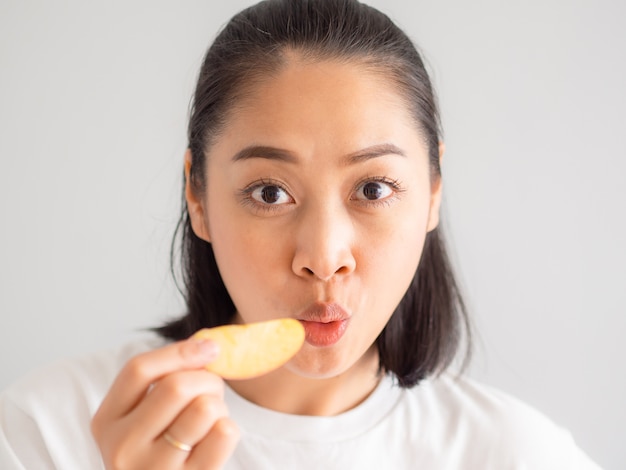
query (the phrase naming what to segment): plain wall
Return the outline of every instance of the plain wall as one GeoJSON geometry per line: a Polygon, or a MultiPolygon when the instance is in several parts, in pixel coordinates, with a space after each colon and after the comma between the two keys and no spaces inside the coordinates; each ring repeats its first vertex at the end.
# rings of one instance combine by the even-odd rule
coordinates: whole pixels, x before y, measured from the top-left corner
{"type": "MultiPolygon", "coordinates": [[[[478,333],[471,374],[530,403],[570,430],[581,447],[606,469],[624,468],[626,374],[622,361],[626,356],[625,273],[626,129],[626,3],[616,0],[500,2],[373,0],[417,41],[431,69],[440,98],[447,150],[444,161],[444,224],[478,333]]],[[[4,1],[0,10],[0,389],[24,372],[59,358],[114,346],[131,338],[136,330],[153,326],[181,312],[183,307],[168,270],[169,243],[178,215],[188,104],[203,53],[219,27],[248,2],[87,2],[4,1]]]]}

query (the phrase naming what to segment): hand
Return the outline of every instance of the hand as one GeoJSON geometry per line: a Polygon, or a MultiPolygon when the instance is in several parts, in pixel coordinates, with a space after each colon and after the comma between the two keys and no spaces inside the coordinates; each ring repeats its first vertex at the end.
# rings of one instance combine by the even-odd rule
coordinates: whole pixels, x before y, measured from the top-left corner
{"type": "Polygon", "coordinates": [[[239,432],[235,423],[229,419],[223,398],[224,384],[221,378],[203,369],[203,365],[215,359],[218,353],[217,346],[211,341],[190,339],[172,344],[137,356],[129,361],[120,372],[92,420],[92,432],[101,451],[106,468],[111,470],[134,469],[220,469],[233,451],[239,438],[239,432]],[[164,438],[165,433],[175,441],[188,445],[191,449],[183,450],[164,438]]]}

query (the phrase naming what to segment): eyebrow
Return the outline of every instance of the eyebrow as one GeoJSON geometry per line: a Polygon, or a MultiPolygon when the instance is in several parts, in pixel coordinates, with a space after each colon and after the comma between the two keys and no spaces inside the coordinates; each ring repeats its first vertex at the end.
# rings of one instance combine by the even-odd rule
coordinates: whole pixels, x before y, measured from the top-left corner
{"type": "MultiPolygon", "coordinates": [[[[236,153],[232,158],[232,162],[242,161],[257,158],[280,161],[291,163],[296,163],[298,159],[295,154],[287,150],[268,146],[249,146],[236,153]]],[[[386,155],[396,155],[406,157],[406,153],[401,149],[395,145],[387,143],[367,147],[349,154],[344,157],[345,164],[353,164],[386,155]]]]}
{"type": "Polygon", "coordinates": [[[297,160],[296,156],[291,152],[287,150],[265,146],[249,146],[239,151],[232,157],[232,161],[234,162],[247,160],[255,158],[283,161],[291,163],[295,163],[297,160]]]}
{"type": "Polygon", "coordinates": [[[395,145],[387,143],[383,144],[374,145],[347,155],[345,159],[346,164],[352,164],[387,155],[396,155],[406,157],[406,153],[401,149],[395,145]]]}

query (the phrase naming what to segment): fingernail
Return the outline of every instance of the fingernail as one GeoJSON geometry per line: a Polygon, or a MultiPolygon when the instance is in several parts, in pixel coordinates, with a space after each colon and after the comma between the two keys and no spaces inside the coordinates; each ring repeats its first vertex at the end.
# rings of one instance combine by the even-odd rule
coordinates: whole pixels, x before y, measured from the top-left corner
{"type": "Polygon", "coordinates": [[[219,352],[219,348],[218,344],[212,341],[204,339],[189,339],[187,349],[191,356],[205,361],[209,361],[214,360],[218,356],[219,352]]]}

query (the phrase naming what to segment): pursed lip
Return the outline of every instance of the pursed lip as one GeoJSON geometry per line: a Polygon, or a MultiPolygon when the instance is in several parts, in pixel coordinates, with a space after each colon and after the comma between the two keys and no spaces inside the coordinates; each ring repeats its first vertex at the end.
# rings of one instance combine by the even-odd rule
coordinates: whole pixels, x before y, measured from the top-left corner
{"type": "Polygon", "coordinates": [[[342,306],[337,303],[315,302],[305,310],[298,315],[297,320],[310,321],[324,323],[329,323],[335,321],[347,320],[350,316],[346,310],[342,306]]]}
{"type": "Polygon", "coordinates": [[[315,347],[323,347],[330,346],[338,342],[346,331],[350,318],[350,314],[340,305],[336,303],[316,302],[298,315],[297,319],[301,321],[305,329],[306,342],[315,347]]]}

